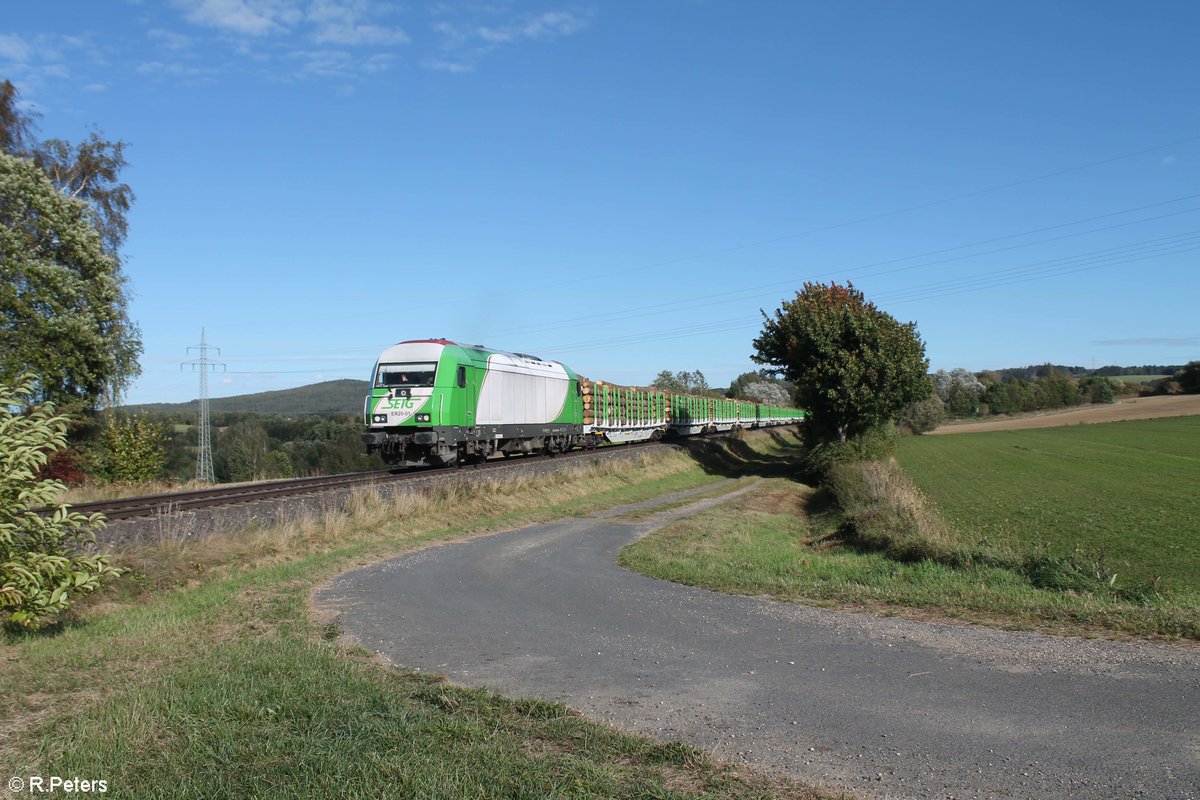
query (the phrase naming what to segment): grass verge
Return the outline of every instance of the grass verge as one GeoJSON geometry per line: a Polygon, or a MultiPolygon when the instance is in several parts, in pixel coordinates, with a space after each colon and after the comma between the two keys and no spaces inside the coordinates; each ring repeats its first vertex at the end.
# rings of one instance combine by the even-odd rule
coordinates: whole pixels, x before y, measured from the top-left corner
{"type": "Polygon", "coordinates": [[[337,641],[337,631],[312,617],[307,599],[312,589],[346,567],[432,542],[560,517],[565,513],[624,504],[718,480],[685,455],[671,454],[622,464],[603,464],[544,479],[519,478],[384,501],[365,491],[347,514],[328,514],[288,526],[193,542],[164,542],[119,554],[134,574],[48,634],[6,634],[0,649],[0,761],[14,775],[59,775],[106,781],[117,797],[343,797],[376,796],[435,798],[656,797],[816,797],[804,787],[735,770],[690,747],[629,736],[582,718],[560,705],[457,688],[425,676],[387,666],[337,641]]]}
{"type": "Polygon", "coordinates": [[[703,515],[673,523],[623,550],[620,563],[647,575],[721,591],[827,605],[865,607],[889,613],[957,618],[1007,628],[1036,629],[1054,633],[1200,639],[1200,595],[1188,588],[1170,590],[1148,582],[1115,582],[1105,561],[1080,548],[1060,554],[1038,546],[1012,547],[973,539],[946,522],[894,462],[864,462],[835,469],[829,488],[818,490],[785,478],[773,477],[731,503],[703,515]]]}

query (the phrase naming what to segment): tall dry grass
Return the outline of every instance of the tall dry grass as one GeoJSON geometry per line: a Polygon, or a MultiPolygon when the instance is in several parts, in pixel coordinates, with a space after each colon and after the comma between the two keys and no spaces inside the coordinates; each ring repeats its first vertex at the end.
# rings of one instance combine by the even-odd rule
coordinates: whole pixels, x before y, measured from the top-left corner
{"type": "Polygon", "coordinates": [[[318,506],[298,505],[293,517],[274,525],[195,537],[188,515],[164,513],[157,520],[158,531],[146,541],[114,549],[116,561],[141,576],[151,587],[160,588],[189,583],[217,572],[296,559],[307,554],[353,546],[381,549],[403,549],[424,538],[479,534],[572,514],[643,498],[635,493],[656,483],[695,469],[696,461],[681,453],[658,453],[617,461],[598,461],[542,475],[501,475],[479,480],[456,480],[425,489],[387,494],[378,486],[359,487],[347,495],[331,495],[318,506]]]}
{"type": "Polygon", "coordinates": [[[950,564],[969,562],[973,558],[958,535],[938,514],[931,501],[925,496],[894,459],[839,463],[828,471],[828,486],[841,507],[845,520],[840,532],[847,542],[868,549],[882,552],[900,561],[918,561],[927,559],[950,564]]]}

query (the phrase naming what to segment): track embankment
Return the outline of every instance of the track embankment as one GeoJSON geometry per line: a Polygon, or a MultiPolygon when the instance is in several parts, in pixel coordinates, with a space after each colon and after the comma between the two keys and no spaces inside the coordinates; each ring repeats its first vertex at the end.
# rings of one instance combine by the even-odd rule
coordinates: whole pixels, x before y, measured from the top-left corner
{"type": "Polygon", "coordinates": [[[215,534],[228,534],[285,523],[305,517],[343,511],[357,492],[372,491],[386,497],[405,492],[420,492],[457,483],[474,483],[547,473],[606,460],[631,458],[673,446],[650,442],[574,452],[553,457],[523,457],[493,460],[485,464],[454,469],[430,469],[396,474],[368,473],[353,481],[349,475],[303,481],[285,481],[230,487],[224,496],[221,490],[168,494],[72,506],[79,511],[105,513],[110,506],[120,518],[132,509],[135,514],[113,520],[97,535],[97,548],[106,549],[139,542],[165,540],[189,540],[215,534]]]}

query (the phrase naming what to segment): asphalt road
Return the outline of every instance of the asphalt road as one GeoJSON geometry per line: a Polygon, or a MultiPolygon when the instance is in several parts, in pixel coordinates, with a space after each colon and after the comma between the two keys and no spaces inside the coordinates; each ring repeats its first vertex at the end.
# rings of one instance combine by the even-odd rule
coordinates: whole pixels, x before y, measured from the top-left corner
{"type": "Polygon", "coordinates": [[[694,507],[634,525],[603,517],[567,520],[423,550],[343,574],[316,595],[317,608],[334,613],[347,636],[400,665],[445,675],[454,683],[564,702],[589,716],[660,738],[690,742],[723,758],[870,798],[1127,798],[1200,799],[1200,653],[1181,647],[1070,639],[955,625],[894,620],[714,593],[642,577],[614,565],[619,548],[694,507]]]}

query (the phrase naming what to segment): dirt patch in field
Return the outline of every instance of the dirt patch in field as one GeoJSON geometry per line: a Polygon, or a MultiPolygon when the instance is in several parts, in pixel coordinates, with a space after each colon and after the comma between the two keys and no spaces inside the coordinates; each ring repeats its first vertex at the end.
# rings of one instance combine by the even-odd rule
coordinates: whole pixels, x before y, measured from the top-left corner
{"type": "Polygon", "coordinates": [[[1112,404],[1093,405],[1016,417],[1002,417],[982,422],[961,422],[944,425],[926,435],[934,435],[1003,430],[1015,430],[1169,417],[1200,415],[1200,395],[1177,395],[1137,398],[1112,404]]]}

